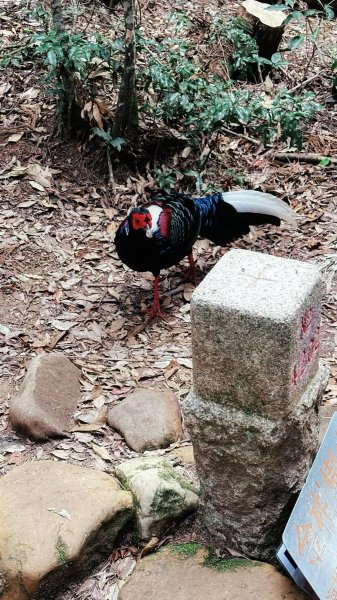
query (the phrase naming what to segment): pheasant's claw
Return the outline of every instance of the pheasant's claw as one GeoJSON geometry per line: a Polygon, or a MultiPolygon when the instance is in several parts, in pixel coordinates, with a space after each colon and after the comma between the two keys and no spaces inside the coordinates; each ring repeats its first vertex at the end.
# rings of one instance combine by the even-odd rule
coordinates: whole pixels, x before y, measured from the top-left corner
{"type": "Polygon", "coordinates": [[[154,292],[153,305],[151,309],[147,309],[146,312],[148,312],[148,316],[146,322],[150,322],[153,318],[158,317],[163,320],[166,320],[166,317],[162,311],[161,312],[159,297],[158,283],[159,279],[159,275],[155,275],[154,284],[154,292]]]}
{"type": "Polygon", "coordinates": [[[148,322],[152,321],[156,316],[165,321],[167,318],[165,314],[161,311],[160,306],[155,306],[155,305],[150,309],[148,309],[145,311],[147,314],[148,315],[146,321],[148,322]]]}

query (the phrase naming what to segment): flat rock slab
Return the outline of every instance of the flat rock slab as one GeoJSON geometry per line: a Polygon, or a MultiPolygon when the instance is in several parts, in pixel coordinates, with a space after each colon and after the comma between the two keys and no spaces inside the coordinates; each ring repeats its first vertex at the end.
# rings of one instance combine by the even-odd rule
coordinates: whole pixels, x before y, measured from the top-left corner
{"type": "Polygon", "coordinates": [[[20,391],[10,404],[10,418],[14,426],[30,437],[37,440],[44,440],[55,437],[62,437],[71,429],[73,416],[80,396],[80,386],[79,381],[80,371],[67,357],[57,353],[51,353],[38,356],[32,359],[30,363],[20,391]]]}
{"type": "Polygon", "coordinates": [[[189,599],[198,600],[285,600],[306,600],[307,596],[298,589],[288,578],[281,574],[271,565],[239,559],[231,559],[227,561],[214,561],[207,559],[208,551],[195,544],[185,544],[175,547],[169,547],[155,554],[143,559],[126,584],[121,590],[119,600],[185,600],[189,599]],[[189,555],[195,547],[196,551],[193,557],[189,555]]]}
{"type": "Polygon", "coordinates": [[[134,497],[138,524],[139,536],[144,539],[154,536],[160,536],[173,521],[177,521],[190,512],[197,509],[198,501],[197,489],[184,479],[182,475],[171,466],[169,462],[159,457],[144,457],[129,460],[116,467],[116,474],[123,486],[130,490],[134,497]]]}
{"type": "Polygon", "coordinates": [[[163,388],[158,390],[143,388],[139,388],[110,410],[108,416],[108,422],[111,427],[117,430],[122,434],[130,448],[140,453],[146,450],[161,448],[165,448],[183,437],[180,407],[177,399],[173,392],[163,388]]]}
{"type": "Polygon", "coordinates": [[[25,464],[14,469],[0,480],[0,570],[6,583],[6,590],[1,596],[1,600],[24,600],[39,598],[46,600],[52,600],[63,585],[66,579],[77,573],[82,575],[112,551],[115,538],[122,527],[133,515],[132,497],[129,492],[122,490],[117,480],[108,474],[84,468],[51,461],[41,461],[25,464]]]}
{"type": "Polygon", "coordinates": [[[176,448],[169,453],[170,454],[168,455],[173,457],[179,462],[191,465],[195,464],[194,454],[192,445],[186,445],[188,446],[183,446],[176,448]]]}

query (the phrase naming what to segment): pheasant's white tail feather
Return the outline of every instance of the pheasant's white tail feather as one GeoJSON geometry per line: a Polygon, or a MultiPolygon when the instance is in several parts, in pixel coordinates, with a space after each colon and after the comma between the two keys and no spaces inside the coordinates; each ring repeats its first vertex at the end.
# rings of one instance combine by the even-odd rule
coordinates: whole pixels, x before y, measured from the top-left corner
{"type": "Polygon", "coordinates": [[[268,215],[276,217],[293,225],[296,225],[296,213],[284,202],[279,198],[271,194],[260,192],[253,190],[242,190],[222,193],[223,200],[233,206],[238,213],[251,213],[268,215]]]}

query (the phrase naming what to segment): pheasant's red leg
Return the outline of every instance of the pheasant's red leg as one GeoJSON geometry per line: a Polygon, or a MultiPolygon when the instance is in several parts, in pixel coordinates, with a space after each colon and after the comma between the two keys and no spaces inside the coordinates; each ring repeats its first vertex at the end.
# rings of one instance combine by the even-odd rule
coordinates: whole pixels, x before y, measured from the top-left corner
{"type": "Polygon", "coordinates": [[[153,307],[148,312],[148,320],[150,320],[157,316],[164,320],[166,318],[160,308],[159,293],[158,285],[159,281],[159,275],[156,275],[154,281],[154,298],[153,307]]]}
{"type": "Polygon", "coordinates": [[[189,271],[189,275],[191,279],[193,284],[196,286],[196,273],[195,264],[192,251],[188,254],[188,258],[190,267],[189,271]]]}

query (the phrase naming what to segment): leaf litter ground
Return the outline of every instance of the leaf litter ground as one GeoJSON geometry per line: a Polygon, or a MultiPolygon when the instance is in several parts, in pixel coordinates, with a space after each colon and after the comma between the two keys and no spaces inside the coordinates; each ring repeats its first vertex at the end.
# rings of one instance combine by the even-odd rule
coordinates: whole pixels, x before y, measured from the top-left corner
{"type": "MultiPolygon", "coordinates": [[[[106,411],[137,386],[169,387],[182,399],[190,389],[192,374],[189,303],[193,287],[182,280],[182,265],[163,272],[160,285],[167,322],[155,321],[143,330],[144,316],[140,313],[152,301],[152,275],[135,274],[121,265],[114,250],[113,236],[119,221],[130,205],[145,202],[156,187],[150,170],[119,166],[115,172],[115,182],[107,184],[107,171],[101,146],[81,141],[63,140],[59,133],[55,103],[44,95],[39,83],[43,72],[31,62],[20,69],[1,69],[0,74],[1,121],[0,212],[0,375],[0,473],[4,474],[22,462],[45,459],[62,460],[109,472],[121,461],[138,455],[128,449],[120,435],[106,426],[106,411]],[[76,416],[76,425],[70,439],[36,444],[16,434],[8,421],[8,403],[21,384],[27,363],[35,355],[53,350],[64,353],[82,370],[82,395],[76,416]]],[[[248,136],[223,132],[209,162],[208,180],[226,189],[236,187],[230,173],[240,171],[247,186],[276,194],[289,202],[301,217],[298,229],[265,227],[257,229],[231,246],[316,262],[321,266],[327,285],[323,308],[322,357],[331,365],[331,375],[324,402],[333,407],[337,402],[337,369],[335,357],[337,317],[336,310],[336,168],[332,165],[324,168],[303,162],[280,163],[274,160],[274,152],[288,149],[278,138],[273,147],[264,148],[248,136]]],[[[289,55],[289,66],[268,82],[268,86],[286,85],[290,90],[311,77],[307,87],[315,91],[324,108],[315,122],[306,126],[303,152],[336,157],[337,141],[337,111],[329,101],[328,50],[336,40],[334,24],[326,23],[319,50],[311,60],[311,48],[305,44],[295,55],[289,55]]],[[[63,600],[90,598],[99,600],[117,597],[118,586],[134,565],[133,552],[124,546],[88,579],[60,595],[63,600]]],[[[202,31],[214,14],[237,11],[237,2],[229,8],[213,2],[188,2],[184,7],[190,19],[200,25],[194,29],[195,45],[207,64],[218,65],[218,56],[208,57],[202,31]]],[[[5,44],[25,45],[24,2],[0,2],[0,23],[5,44]]],[[[173,1],[157,3],[141,0],[142,27],[149,35],[160,39],[164,34],[162,26],[171,10],[182,7],[173,1]]],[[[121,13],[111,15],[100,3],[87,3],[77,21],[103,33],[111,29],[111,21],[121,23],[121,13]]],[[[195,246],[199,281],[228,249],[223,249],[201,239],[195,246]]],[[[189,152],[183,149],[174,154],[174,162],[185,169],[193,166],[189,152]]],[[[192,539],[203,540],[207,537],[193,521],[187,532],[192,539]]],[[[251,87],[265,92],[266,83],[251,87]]]]}

